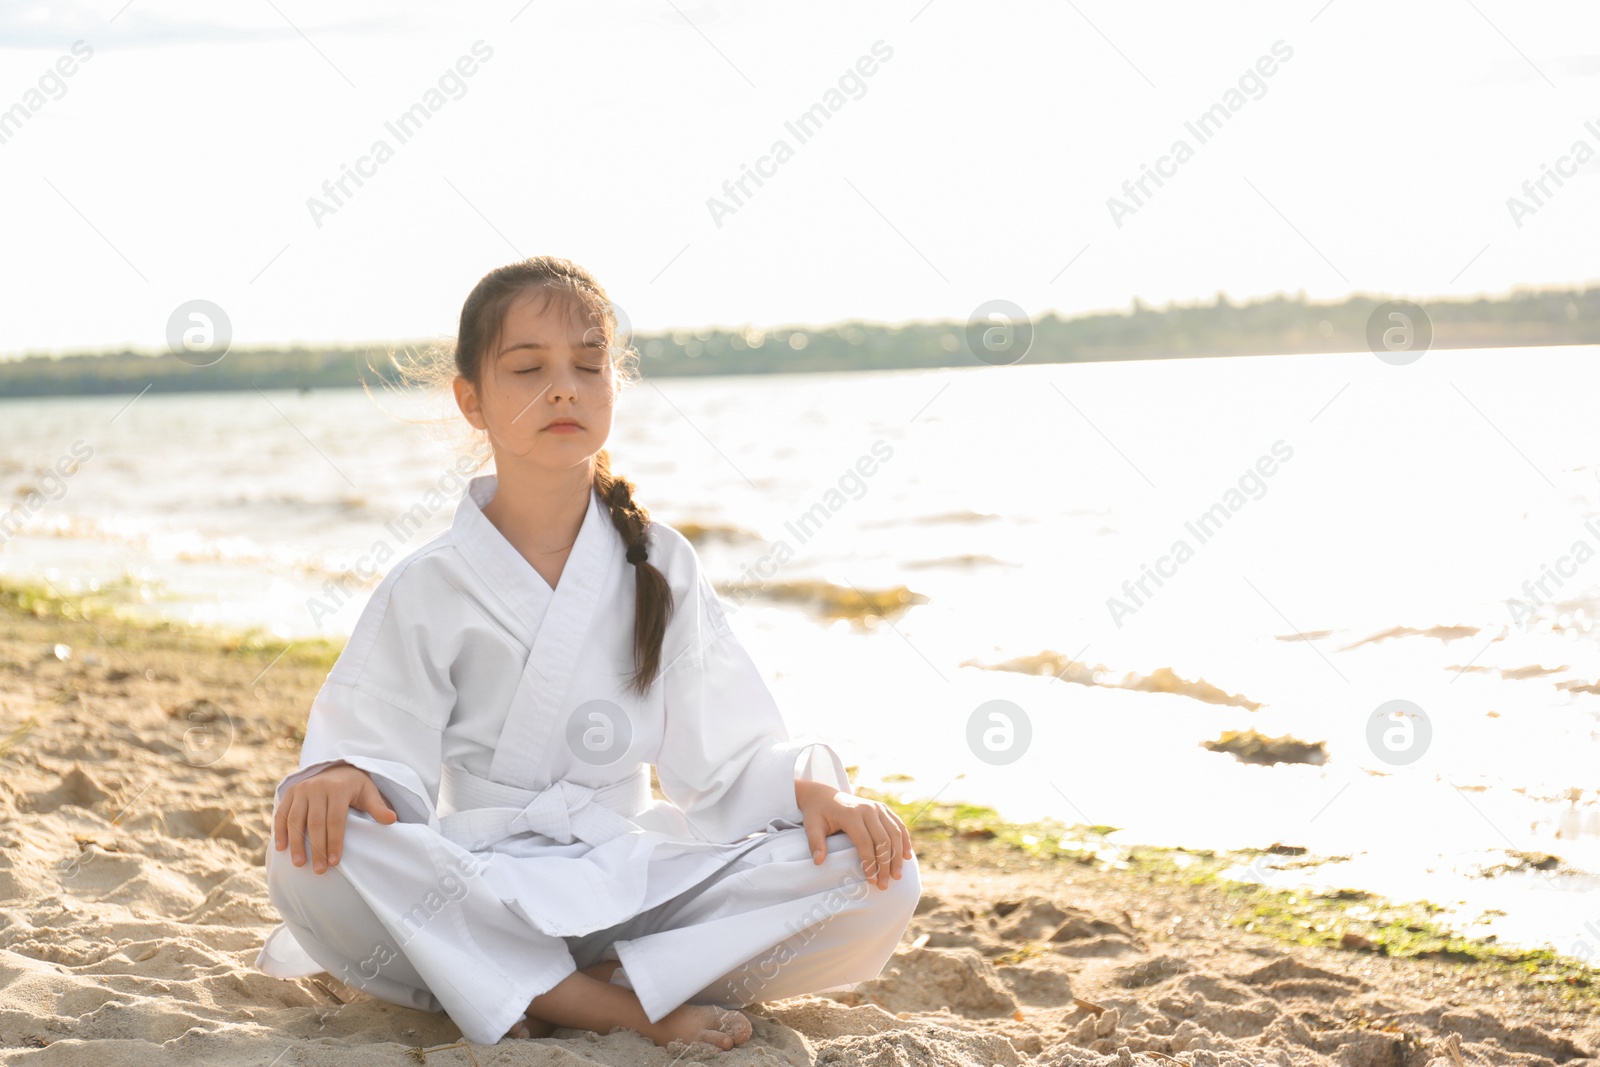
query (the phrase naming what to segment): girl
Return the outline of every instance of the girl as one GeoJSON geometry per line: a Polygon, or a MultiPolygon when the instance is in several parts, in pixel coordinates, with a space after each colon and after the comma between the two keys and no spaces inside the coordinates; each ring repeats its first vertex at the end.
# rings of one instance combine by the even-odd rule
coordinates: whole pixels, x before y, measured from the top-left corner
{"type": "Polygon", "coordinates": [[[383,1000],[449,1014],[470,1041],[547,1035],[556,1027],[634,1030],[657,1043],[701,1040],[726,1050],[749,1039],[752,1024],[735,1007],[874,979],[906,930],[921,889],[907,826],[883,804],[854,796],[838,753],[819,739],[792,739],[761,675],[734,633],[692,546],[675,528],[651,520],[605,452],[626,355],[606,292],[583,268],[541,256],[490,271],[464,302],[449,380],[464,418],[486,436],[496,474],[472,478],[449,528],[396,563],[380,583],[310,709],[300,767],[278,785],[267,888],[283,919],[260,950],[257,967],[282,978],[327,971],[383,1000]],[[654,766],[665,801],[651,799],[649,767],[654,766]]]}

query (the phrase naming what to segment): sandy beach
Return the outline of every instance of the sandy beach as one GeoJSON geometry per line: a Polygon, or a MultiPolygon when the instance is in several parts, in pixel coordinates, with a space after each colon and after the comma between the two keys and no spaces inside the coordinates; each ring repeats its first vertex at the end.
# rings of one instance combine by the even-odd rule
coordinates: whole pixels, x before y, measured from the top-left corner
{"type": "Polygon", "coordinates": [[[1039,851],[953,805],[910,802],[926,894],[899,949],[881,977],[852,991],[752,1005],[755,1036],[735,1051],[658,1048],[636,1034],[559,1031],[550,1039],[467,1047],[449,1018],[381,1003],[327,975],[287,982],[256,973],[250,963],[276,918],[263,882],[273,785],[297,763],[300,725],[337,649],[314,642],[290,645],[219,639],[198,631],[81,618],[71,603],[5,593],[0,615],[0,1059],[15,1064],[341,1064],[596,1063],[633,1067],[696,1059],[771,1064],[969,1065],[1034,1064],[1346,1065],[1350,1067],[1600,1063],[1600,1020],[1591,972],[1568,961],[1458,941],[1429,942],[1429,927],[1378,922],[1383,902],[1360,900],[1366,934],[1345,900],[1299,900],[1300,911],[1197,875],[1156,854],[1110,848],[1039,851]],[[1393,929],[1409,931],[1416,944],[1395,941],[1393,929]]]}

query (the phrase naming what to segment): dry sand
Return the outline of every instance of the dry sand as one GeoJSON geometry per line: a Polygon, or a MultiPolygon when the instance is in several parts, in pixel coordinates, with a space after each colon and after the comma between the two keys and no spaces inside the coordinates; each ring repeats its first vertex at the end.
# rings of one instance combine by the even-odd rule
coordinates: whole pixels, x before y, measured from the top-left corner
{"type": "Polygon", "coordinates": [[[286,982],[255,973],[251,961],[275,918],[263,881],[273,785],[297,763],[297,725],[327,663],[292,651],[263,674],[275,653],[224,653],[193,635],[150,633],[0,612],[0,1059],[13,1064],[138,1064],[177,1061],[237,1065],[463,1063],[661,1065],[703,1058],[739,1063],[913,1065],[1115,1064],[1122,1067],[1343,1064],[1347,1067],[1596,1064],[1600,1019],[1591,1006],[1466,966],[1295,946],[1236,928],[1214,888],[1148,885],[1135,874],[1020,856],[992,844],[918,839],[926,896],[883,976],[853,991],[753,1005],[754,1037],[728,1054],[704,1047],[661,1049],[634,1034],[560,1030],[550,1039],[465,1047],[449,1018],[378,1002],[326,975],[286,982]],[[62,640],[74,649],[64,662],[51,651],[62,640]]]}

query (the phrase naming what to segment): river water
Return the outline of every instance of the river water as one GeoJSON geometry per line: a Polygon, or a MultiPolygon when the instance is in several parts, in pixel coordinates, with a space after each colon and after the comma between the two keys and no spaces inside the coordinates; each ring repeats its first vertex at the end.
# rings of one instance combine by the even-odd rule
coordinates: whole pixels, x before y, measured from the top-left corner
{"type": "MultiPolygon", "coordinates": [[[[766,673],[793,730],[829,735],[866,784],[904,773],[909,794],[994,803],[1006,816],[1119,826],[1112,840],[1227,848],[1287,843],[1342,860],[1295,872],[1256,866],[1239,877],[1369,888],[1399,899],[1435,899],[1476,932],[1587,956],[1600,949],[1600,692],[1600,557],[1600,374],[1591,348],[1435,352],[1404,368],[1356,354],[649,380],[623,392],[608,448],[657,519],[724,527],[738,535],[700,542],[701,557],[719,584],[825,580],[862,589],[904,586],[928,599],[884,625],[829,622],[800,603],[726,593],[736,629],[766,673]],[[1247,765],[1200,742],[1247,728],[1326,744],[1325,764],[1247,765]],[[1560,855],[1560,869],[1478,877],[1507,849],[1560,855]],[[1052,665],[1044,675],[994,669],[1032,656],[1052,665]],[[1377,711],[1396,699],[1422,714],[1396,719],[1377,711]],[[1173,693],[1129,688],[1154,675],[1173,693]],[[1201,681],[1238,701],[1208,703],[1201,681]]],[[[0,400],[0,492],[21,532],[0,531],[0,575],[78,590],[131,588],[129,609],[206,625],[266,628],[284,636],[348,633],[378,576],[448,523],[462,485],[445,427],[406,421],[432,409],[413,397],[355,389],[0,400]]]]}

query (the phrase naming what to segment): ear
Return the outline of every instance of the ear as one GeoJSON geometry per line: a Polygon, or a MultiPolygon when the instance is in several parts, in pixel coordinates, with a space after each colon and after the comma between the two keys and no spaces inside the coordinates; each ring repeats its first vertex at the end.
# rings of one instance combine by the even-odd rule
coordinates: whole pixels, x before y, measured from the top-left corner
{"type": "Polygon", "coordinates": [[[486,425],[477,393],[472,383],[465,378],[458,375],[452,383],[457,404],[463,415],[474,428],[485,431],[486,425]]]}

